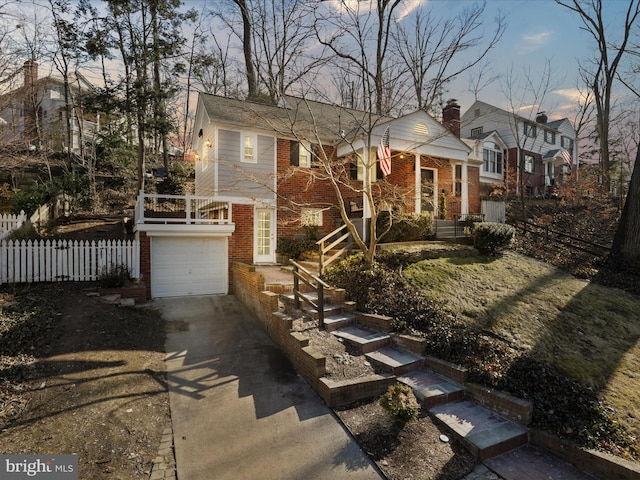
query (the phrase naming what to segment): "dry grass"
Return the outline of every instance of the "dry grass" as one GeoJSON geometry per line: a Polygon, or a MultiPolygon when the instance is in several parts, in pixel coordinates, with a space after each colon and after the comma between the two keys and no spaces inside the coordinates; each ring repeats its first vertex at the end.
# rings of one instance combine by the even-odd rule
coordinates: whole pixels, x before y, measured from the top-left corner
{"type": "Polygon", "coordinates": [[[462,257],[451,256],[418,262],[405,269],[405,275],[427,295],[445,302],[451,311],[506,340],[513,346],[528,352],[535,358],[555,365],[572,377],[599,392],[604,400],[616,409],[619,417],[632,434],[640,439],[640,393],[637,387],[640,376],[640,297],[615,289],[606,288],[573,277],[554,267],[539,261],[513,253],[509,253],[501,257],[468,256],[462,257]]]}

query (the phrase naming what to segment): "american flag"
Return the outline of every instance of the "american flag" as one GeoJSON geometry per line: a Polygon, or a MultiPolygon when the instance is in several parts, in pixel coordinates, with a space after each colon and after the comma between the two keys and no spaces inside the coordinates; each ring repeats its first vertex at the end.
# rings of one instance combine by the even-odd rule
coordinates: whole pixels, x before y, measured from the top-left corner
{"type": "Polygon", "coordinates": [[[377,155],[379,162],[381,170],[384,176],[390,175],[391,171],[391,151],[389,143],[389,139],[390,135],[389,131],[389,127],[387,127],[380,141],[378,148],[377,155]]]}
{"type": "Polygon", "coordinates": [[[563,149],[561,153],[562,156],[569,167],[572,167],[572,160],[571,155],[568,151],[563,149]]]}

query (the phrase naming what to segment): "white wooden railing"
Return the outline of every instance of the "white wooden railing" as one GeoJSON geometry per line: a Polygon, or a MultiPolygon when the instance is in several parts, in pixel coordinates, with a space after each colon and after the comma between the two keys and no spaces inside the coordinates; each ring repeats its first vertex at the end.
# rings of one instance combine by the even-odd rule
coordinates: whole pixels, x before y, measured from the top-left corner
{"type": "Polygon", "coordinates": [[[25,222],[27,218],[25,212],[21,210],[20,214],[4,214],[0,215],[0,240],[1,240],[8,236],[12,231],[21,227],[25,222]]]}
{"type": "Polygon", "coordinates": [[[232,223],[232,211],[231,202],[214,200],[210,197],[190,195],[168,195],[148,194],[141,191],[137,200],[135,212],[135,223],[162,223],[167,224],[171,223],[188,224],[227,224],[232,223]]]}
{"type": "Polygon", "coordinates": [[[63,281],[95,281],[115,266],[126,266],[131,278],[139,278],[140,269],[139,264],[139,242],[135,241],[109,240],[97,241],[37,240],[21,241],[0,241],[0,284],[63,281]]]}

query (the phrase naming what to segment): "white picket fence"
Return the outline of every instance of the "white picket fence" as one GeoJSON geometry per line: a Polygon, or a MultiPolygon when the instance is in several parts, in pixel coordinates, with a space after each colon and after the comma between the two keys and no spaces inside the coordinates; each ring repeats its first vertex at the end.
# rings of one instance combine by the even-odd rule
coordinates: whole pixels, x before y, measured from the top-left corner
{"type": "Polygon", "coordinates": [[[110,240],[100,241],[36,240],[22,241],[0,241],[0,284],[63,281],[94,281],[115,266],[127,266],[131,278],[139,278],[139,241],[110,240]]]}
{"type": "Polygon", "coordinates": [[[27,219],[24,210],[19,214],[0,214],[0,241],[6,237],[14,230],[20,228],[24,224],[27,219]]]}
{"type": "Polygon", "coordinates": [[[481,205],[481,210],[484,215],[484,220],[489,222],[506,223],[506,206],[505,202],[498,201],[494,201],[482,200],[481,205]]]}

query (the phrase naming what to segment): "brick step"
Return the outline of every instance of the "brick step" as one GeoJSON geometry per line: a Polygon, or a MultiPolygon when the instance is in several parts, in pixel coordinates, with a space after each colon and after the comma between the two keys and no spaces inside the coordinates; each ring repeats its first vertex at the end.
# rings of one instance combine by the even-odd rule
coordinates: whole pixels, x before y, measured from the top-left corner
{"type": "Polygon", "coordinates": [[[428,409],[446,403],[462,401],[465,397],[465,388],[462,386],[435,373],[428,370],[416,370],[399,377],[398,381],[412,388],[415,395],[423,408],[428,409]]]}
{"type": "Polygon", "coordinates": [[[349,313],[341,312],[340,313],[336,313],[329,316],[325,316],[324,323],[326,331],[331,332],[351,326],[355,323],[355,317],[349,313]]]}
{"type": "Polygon", "coordinates": [[[482,460],[500,455],[528,443],[528,429],[514,422],[508,420],[481,406],[469,401],[462,401],[438,405],[429,409],[431,414],[461,440],[476,457],[482,460]]]}
{"type": "Polygon", "coordinates": [[[387,346],[391,343],[391,337],[385,333],[375,332],[351,326],[352,327],[342,328],[338,330],[332,331],[333,335],[344,340],[354,346],[358,348],[361,353],[368,353],[387,346]]]}
{"type": "Polygon", "coordinates": [[[387,347],[371,352],[365,354],[365,357],[375,366],[385,371],[398,375],[421,368],[424,360],[424,358],[409,352],[391,347],[387,347]]]}

